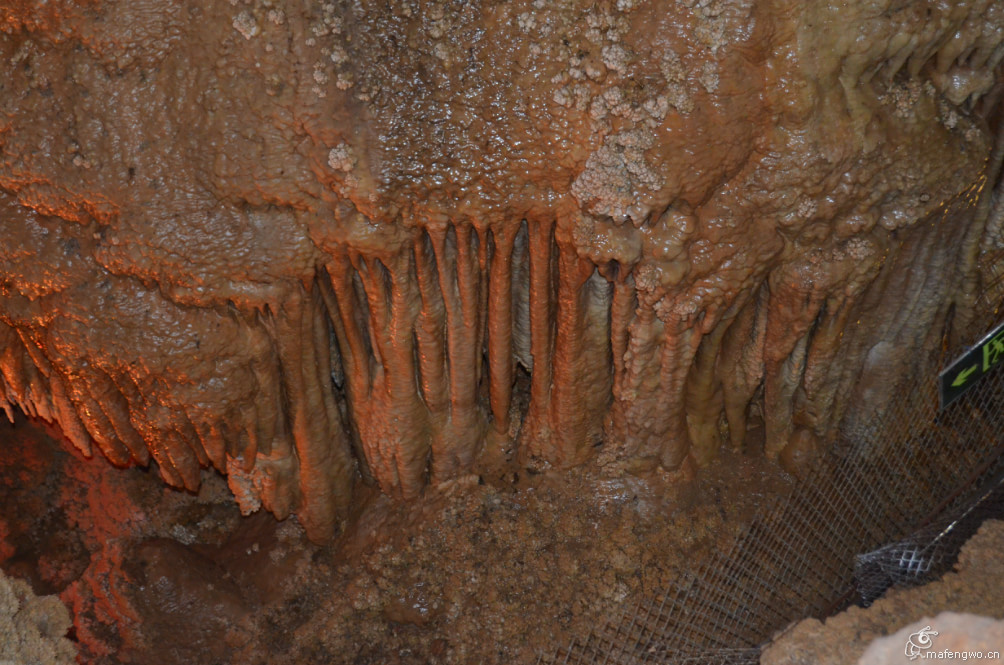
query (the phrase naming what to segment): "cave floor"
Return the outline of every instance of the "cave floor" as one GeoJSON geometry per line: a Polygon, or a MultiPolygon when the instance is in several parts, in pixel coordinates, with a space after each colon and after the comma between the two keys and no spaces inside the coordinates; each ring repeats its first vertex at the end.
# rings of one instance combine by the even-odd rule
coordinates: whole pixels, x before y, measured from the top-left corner
{"type": "Polygon", "coordinates": [[[0,426],[0,563],[6,574],[29,580],[37,594],[58,593],[75,618],[71,634],[85,663],[135,662],[153,665],[183,663],[534,663],[539,655],[588,631],[644,596],[653,596],[718,548],[725,547],[768,498],[784,491],[791,479],[761,456],[725,452],[708,469],[636,473],[591,464],[566,472],[533,472],[506,461],[503,450],[488,451],[480,472],[430,489],[418,500],[404,505],[361,485],[356,492],[367,497],[332,544],[311,545],[294,518],[280,523],[264,512],[242,518],[221,476],[206,470],[198,495],[168,489],[153,469],[116,469],[100,457],[85,459],[46,424],[22,419],[0,426]]]}

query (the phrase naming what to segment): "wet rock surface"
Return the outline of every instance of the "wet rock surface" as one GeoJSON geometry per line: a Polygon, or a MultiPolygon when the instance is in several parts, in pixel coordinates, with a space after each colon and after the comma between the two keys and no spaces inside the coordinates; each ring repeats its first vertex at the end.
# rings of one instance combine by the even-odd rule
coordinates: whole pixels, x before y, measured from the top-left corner
{"type": "Polygon", "coordinates": [[[69,605],[88,662],[189,662],[195,657],[238,662],[517,662],[581,629],[630,595],[657,589],[742,524],[753,501],[807,471],[840,433],[863,430],[898,390],[892,378],[933,366],[973,314],[985,257],[1002,246],[999,194],[1004,8],[991,0],[944,3],[710,0],[537,0],[272,2],[0,0],[0,405],[12,420],[34,418],[0,438],[4,500],[25,509],[0,516],[0,553],[6,569],[69,605]],[[75,448],[31,447],[41,421],[57,426],[75,448]]]}
{"type": "Polygon", "coordinates": [[[953,319],[971,316],[991,192],[998,182],[997,128],[1004,15],[998,2],[847,3],[737,0],[384,2],[24,2],[0,3],[0,355],[0,404],[58,424],[85,455],[98,451],[120,467],[153,465],[169,485],[197,491],[208,466],[224,474],[243,511],[296,517],[318,543],[335,535],[353,509],[359,479],[398,499],[414,499],[427,487],[473,474],[491,436],[513,435],[510,455],[526,468],[573,467],[599,454],[611,469],[665,469],[712,464],[724,442],[743,451],[749,429],[763,431],[766,457],[805,468],[839,431],[862,426],[892,396],[891,377],[936,358],[953,319]],[[529,398],[516,396],[525,372],[529,398]]]}

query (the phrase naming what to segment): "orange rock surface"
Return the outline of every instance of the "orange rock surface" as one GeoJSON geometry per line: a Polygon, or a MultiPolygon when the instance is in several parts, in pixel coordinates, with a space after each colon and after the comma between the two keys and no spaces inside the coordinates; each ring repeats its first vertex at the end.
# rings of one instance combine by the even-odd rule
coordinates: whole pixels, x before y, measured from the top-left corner
{"type": "Polygon", "coordinates": [[[988,0],[962,2],[678,0],[276,3],[272,1],[3,1],[0,13],[0,404],[57,423],[83,452],[96,448],[118,466],[155,464],[168,484],[195,490],[207,465],[225,473],[242,509],[297,515],[314,540],[329,538],[349,509],[357,476],[403,499],[474,468],[486,447],[508,451],[524,465],[566,467],[594,458],[630,469],[713,463],[720,446],[750,447],[747,430],[763,431],[764,453],[796,469],[840,431],[861,427],[889,399],[895,377],[940,348],[952,315],[969,316],[1001,154],[996,149],[1004,5],[988,0]],[[529,372],[528,400],[513,398],[521,371],[529,372]]]}

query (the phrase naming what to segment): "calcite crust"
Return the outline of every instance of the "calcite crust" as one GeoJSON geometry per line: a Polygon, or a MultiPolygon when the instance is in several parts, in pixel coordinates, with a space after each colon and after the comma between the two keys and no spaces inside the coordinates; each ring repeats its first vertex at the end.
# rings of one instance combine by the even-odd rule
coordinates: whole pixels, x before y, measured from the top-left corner
{"type": "Polygon", "coordinates": [[[5,0],[0,15],[0,404],[57,423],[83,452],[97,448],[117,465],[155,463],[168,484],[195,490],[206,466],[227,474],[242,507],[297,515],[315,540],[330,537],[352,503],[352,486],[360,477],[396,497],[413,498],[427,486],[471,471],[490,437],[516,436],[513,454],[525,465],[565,467],[593,459],[630,469],[713,463],[720,446],[758,448],[796,470],[842,431],[853,430],[890,399],[897,377],[941,344],[952,311],[966,312],[987,218],[985,201],[998,182],[1000,150],[992,156],[1004,39],[1004,5],[993,0],[893,2],[702,0],[533,0],[272,2],[5,0]],[[521,372],[529,373],[529,400],[512,399],[521,372]]]}

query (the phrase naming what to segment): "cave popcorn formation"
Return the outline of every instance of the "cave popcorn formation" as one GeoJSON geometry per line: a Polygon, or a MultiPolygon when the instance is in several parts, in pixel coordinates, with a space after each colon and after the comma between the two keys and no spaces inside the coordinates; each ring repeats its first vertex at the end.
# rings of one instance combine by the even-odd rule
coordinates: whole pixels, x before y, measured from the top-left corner
{"type": "Polygon", "coordinates": [[[413,499],[426,487],[472,471],[487,440],[513,436],[520,464],[562,468],[592,459],[634,470],[712,464],[721,445],[759,449],[794,470],[807,464],[839,432],[859,428],[892,397],[890,380],[940,345],[950,312],[966,316],[1000,156],[991,150],[1004,46],[1004,5],[988,0],[946,3],[710,0],[470,2],[52,2],[43,5],[7,0],[0,11],[0,405],[57,423],[81,451],[97,449],[118,466],[155,464],[168,484],[196,490],[204,467],[224,472],[243,510],[297,516],[314,540],[329,538],[347,513],[358,476],[398,498],[413,499]],[[528,399],[513,399],[521,373],[528,375],[528,399]]]}

